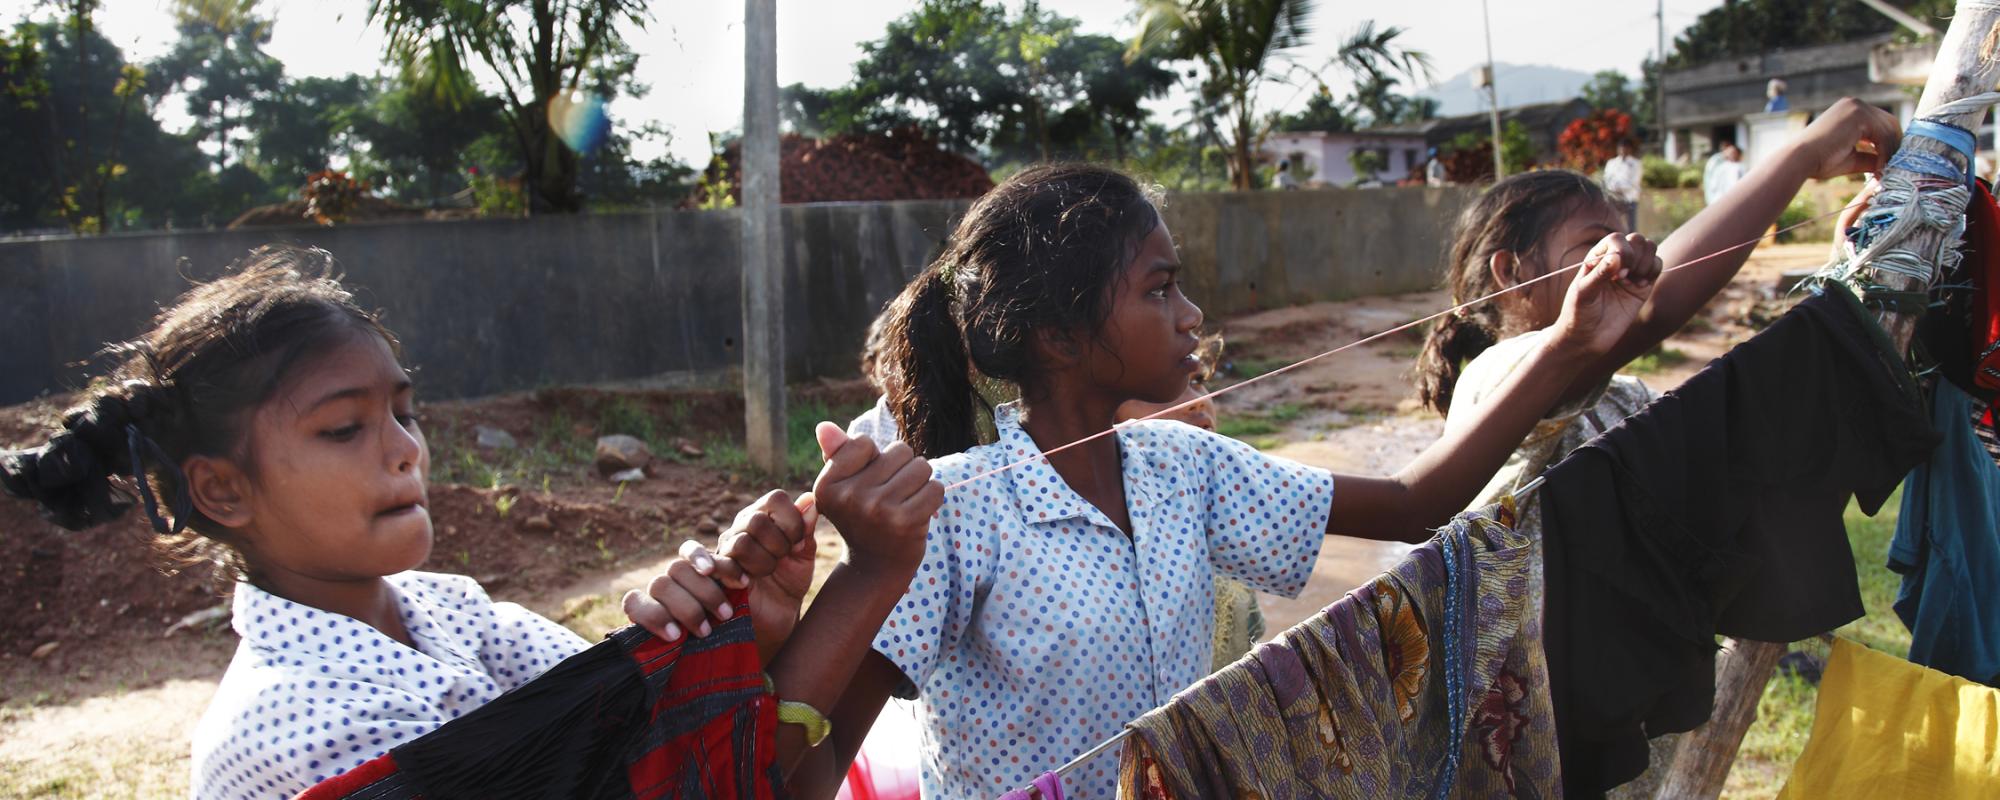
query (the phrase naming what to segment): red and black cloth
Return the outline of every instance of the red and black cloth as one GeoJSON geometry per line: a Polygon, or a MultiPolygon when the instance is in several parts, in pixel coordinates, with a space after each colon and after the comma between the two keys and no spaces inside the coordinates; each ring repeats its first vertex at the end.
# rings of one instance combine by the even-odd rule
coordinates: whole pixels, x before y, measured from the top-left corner
{"type": "MultiPolygon", "coordinates": [[[[635,625],[615,631],[602,642],[558,664],[543,675],[463,717],[302,793],[301,800],[444,800],[451,798],[579,798],[649,800],[653,798],[736,798],[770,800],[784,796],[775,763],[776,699],[766,688],[748,614],[721,623],[710,636],[665,643],[635,625]]],[[[749,608],[747,593],[735,592],[729,600],[736,608],[749,608]]]]}
{"type": "Polygon", "coordinates": [[[1984,182],[1975,182],[1975,195],[1968,204],[1961,251],[1964,256],[1956,270],[1940,278],[1930,308],[1918,324],[1916,337],[1927,362],[1934,364],[1939,376],[1978,400],[1973,429],[1990,455],[2000,462],[2000,426],[1996,426],[1996,406],[2000,406],[2000,205],[1984,182]]]}

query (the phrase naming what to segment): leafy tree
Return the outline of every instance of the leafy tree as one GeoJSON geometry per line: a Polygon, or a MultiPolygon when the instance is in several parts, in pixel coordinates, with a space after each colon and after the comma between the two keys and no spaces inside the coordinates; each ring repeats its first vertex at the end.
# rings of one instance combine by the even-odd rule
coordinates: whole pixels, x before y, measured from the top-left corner
{"type": "MultiPolygon", "coordinates": [[[[1699,16],[1696,22],[1677,36],[1666,66],[1672,70],[1720,59],[1771,52],[1782,49],[1842,42],[1896,31],[1897,25],[1884,15],[1851,0],[1726,0],[1723,4],[1699,16]]],[[[1897,3],[1914,16],[1928,19],[1942,31],[1955,7],[1953,0],[1917,0],[1897,3]]]]}
{"type": "MultiPolygon", "coordinates": [[[[80,233],[199,220],[198,198],[212,182],[203,157],[190,141],[162,131],[146,104],[142,73],[86,20],[79,22],[73,15],[60,21],[22,23],[0,38],[0,169],[9,179],[0,185],[0,229],[29,230],[59,225],[80,233]]],[[[70,13],[89,4],[69,5],[70,13]]]]}
{"type": "Polygon", "coordinates": [[[499,84],[503,117],[513,133],[534,209],[568,212],[582,210],[585,201],[578,187],[579,155],[562,142],[546,111],[558,97],[594,81],[591,70],[602,68],[607,60],[617,60],[629,70],[632,63],[623,42],[622,27],[643,27],[648,20],[644,0],[370,0],[369,17],[387,32],[389,52],[413,81],[461,105],[473,99],[476,85],[471,63],[483,64],[499,84]]]}
{"type": "Polygon", "coordinates": [[[1395,26],[1378,29],[1372,21],[1364,21],[1341,44],[1331,62],[1342,67],[1357,78],[1352,105],[1368,113],[1371,126],[1376,126],[1426,120],[1436,116],[1438,105],[1435,99],[1401,95],[1397,89],[1403,78],[1430,77],[1430,63],[1426,53],[1399,47],[1395,42],[1406,30],[1395,26]]]}
{"type": "Polygon", "coordinates": [[[1154,121],[1142,126],[1135,138],[1128,158],[1123,163],[1126,170],[1143,179],[1173,191],[1217,191],[1229,188],[1227,152],[1222,148],[1211,144],[1195,130],[1183,125],[1167,126],[1154,121]]]}
{"type": "MultiPolygon", "coordinates": [[[[1266,132],[1257,111],[1259,93],[1266,83],[1282,81],[1275,70],[1309,34],[1307,22],[1316,5],[1308,0],[1138,0],[1141,30],[1128,51],[1130,58],[1150,53],[1168,59],[1190,59],[1202,64],[1204,75],[1198,94],[1225,117],[1221,130],[1231,153],[1231,180],[1235,189],[1250,189],[1256,181],[1255,147],[1266,132]]],[[[1372,93],[1363,99],[1376,119],[1394,119],[1412,113],[1389,100],[1396,74],[1412,77],[1429,71],[1426,55],[1394,46],[1402,31],[1393,27],[1377,30],[1372,23],[1364,23],[1343,42],[1326,68],[1338,66],[1354,72],[1372,93]]],[[[1416,113],[1435,109],[1433,105],[1419,105],[1416,113]]]]}
{"type": "Polygon", "coordinates": [[[1322,85],[1322,91],[1315,92],[1309,97],[1306,107],[1297,113],[1279,116],[1272,125],[1274,129],[1287,132],[1312,131],[1341,132],[1350,131],[1359,127],[1354,119],[1343,105],[1334,101],[1330,92],[1322,85]]]}
{"type": "Polygon", "coordinates": [[[217,147],[217,164],[246,161],[253,106],[278,92],[282,78],[282,64],[261,49],[270,39],[270,23],[255,16],[256,0],[177,0],[174,10],[179,37],[172,50],[153,65],[153,91],[157,97],[176,91],[184,92],[187,113],[193,118],[197,138],[213,139],[217,147]]]}
{"type": "MultiPolygon", "coordinates": [[[[1481,132],[1467,131],[1454,138],[1441,149],[1441,155],[1446,166],[1448,178],[1452,183],[1473,183],[1494,180],[1491,136],[1481,132]]],[[[1508,169],[1517,172],[1535,167],[1535,148],[1527,129],[1517,120],[1509,120],[1503,125],[1501,133],[1501,153],[1508,169]]]]}
{"type": "Polygon", "coordinates": [[[1124,45],[1111,37],[1090,35],[1077,37],[1071,43],[1080,61],[1087,109],[1091,118],[1101,123],[1112,144],[1114,160],[1123,161],[1128,147],[1150,116],[1142,102],[1163,95],[1174,85],[1177,77],[1174,71],[1150,59],[1125,60],[1124,45]]]}
{"type": "Polygon", "coordinates": [[[1231,152],[1231,178],[1233,189],[1251,189],[1256,166],[1253,150],[1260,133],[1256,111],[1258,95],[1276,59],[1305,41],[1314,4],[1308,0],[1140,0],[1140,31],[1127,54],[1135,56],[1151,53],[1174,59],[1193,59],[1202,64],[1206,73],[1200,93],[1225,107],[1227,144],[1231,152]]]}
{"type": "Polygon", "coordinates": [[[1628,77],[1616,70],[1603,70],[1596,73],[1582,88],[1581,97],[1596,111],[1612,110],[1630,113],[1638,108],[1638,99],[1628,77]]]}
{"type": "Polygon", "coordinates": [[[808,87],[801,83],[795,83],[780,88],[780,118],[785,132],[816,138],[823,136],[828,132],[829,118],[836,100],[834,95],[841,90],[824,90],[808,87]]]}
{"type": "Polygon", "coordinates": [[[670,133],[654,122],[631,134],[618,133],[612,134],[604,145],[584,160],[580,178],[583,189],[596,209],[641,208],[650,203],[672,208],[690,193],[697,171],[665,154],[651,160],[641,161],[630,155],[636,144],[645,143],[665,149],[672,139],[670,133]]]}
{"type": "Polygon", "coordinates": [[[889,24],[882,39],[862,44],[863,57],[855,66],[855,81],[832,98],[833,134],[855,130],[885,130],[914,122],[947,148],[972,153],[991,141],[1011,111],[1025,107],[1027,98],[1020,65],[1020,39],[1011,28],[1003,9],[980,0],[926,0],[915,10],[889,24]]]}
{"type": "Polygon", "coordinates": [[[887,130],[914,125],[949,149],[1001,158],[1072,156],[1108,149],[1114,158],[1121,157],[1149,115],[1142,102],[1170,90],[1177,76],[1152,60],[1126,61],[1123,44],[1111,37],[1079,33],[1077,20],[1050,13],[1032,1],[1011,16],[1000,5],[982,0],[926,0],[914,10],[890,23],[881,39],[863,44],[864,56],[850,85],[824,91],[796,85],[781,90],[782,115],[790,131],[812,136],[887,130]]]}
{"type": "Polygon", "coordinates": [[[489,135],[504,142],[507,129],[501,100],[476,94],[453,102],[441,100],[422,86],[399,82],[370,100],[355,123],[355,136],[367,144],[366,164],[355,172],[389,196],[405,202],[436,204],[442,197],[463,187],[464,156],[473,143],[489,135]]]}
{"type": "Polygon", "coordinates": [[[1349,153],[1349,162],[1355,174],[1357,184],[1376,179],[1377,175],[1388,167],[1388,158],[1382,151],[1375,149],[1357,149],[1349,153]]]}
{"type": "Polygon", "coordinates": [[[336,156],[343,155],[353,162],[358,144],[355,134],[357,124],[367,119],[369,107],[380,91],[375,82],[352,75],[340,78],[308,78],[284,81],[275,92],[255,100],[250,125],[253,149],[267,180],[277,188],[290,188],[302,185],[308,176],[330,168],[336,156]]]}

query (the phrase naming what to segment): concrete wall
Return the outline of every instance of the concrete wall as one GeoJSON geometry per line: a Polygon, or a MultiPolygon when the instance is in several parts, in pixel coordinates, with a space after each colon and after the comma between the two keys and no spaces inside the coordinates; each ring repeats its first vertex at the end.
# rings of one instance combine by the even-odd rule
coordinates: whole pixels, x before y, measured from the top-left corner
{"type": "MultiPolygon", "coordinates": [[[[335,254],[363,305],[384,310],[429,398],[476,396],[552,384],[629,380],[670,373],[719,373],[740,364],[741,297],[737,215],[727,210],[416,223],[31,239],[0,243],[0,404],[81,386],[103,366],[88,363],[105,342],[138,335],[156,312],[195,281],[213,277],[252,247],[277,240],[320,246],[335,254]]],[[[1182,247],[1190,292],[1213,316],[1297,302],[1424,289],[1435,285],[1452,218],[1472,194],[1467,189],[1382,189],[1378,190],[1192,194],[1170,197],[1165,214],[1182,247]]],[[[788,281],[788,371],[794,378],[851,373],[866,326],[877,310],[935,255],[965,201],[787,205],[784,216],[788,281]]]]}

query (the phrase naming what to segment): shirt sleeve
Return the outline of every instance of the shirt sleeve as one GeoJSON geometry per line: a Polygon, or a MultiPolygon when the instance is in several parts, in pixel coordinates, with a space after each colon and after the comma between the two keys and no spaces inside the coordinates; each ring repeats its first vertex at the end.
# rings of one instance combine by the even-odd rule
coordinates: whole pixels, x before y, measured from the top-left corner
{"type": "Polygon", "coordinates": [[[287,676],[238,694],[226,678],[217,699],[230,705],[218,715],[213,707],[194,732],[192,747],[190,795],[201,800],[293,797],[316,784],[355,767],[395,747],[433,731],[445,722],[434,706],[394,688],[357,681],[287,676]]]}
{"type": "Polygon", "coordinates": [[[1217,571],[1264,592],[1289,598],[1297,596],[1307,583],[1328,527],[1334,484],[1331,472],[1260,452],[1249,444],[1190,426],[1168,423],[1152,426],[1160,434],[1178,441],[1173,449],[1191,458],[1202,496],[1198,504],[1208,543],[1210,560],[1217,571]]]}
{"type": "MultiPolygon", "coordinates": [[[[938,666],[942,654],[957,642],[969,626],[978,594],[986,587],[994,546],[982,535],[991,531],[991,518],[996,508],[1011,508],[1011,504],[991,495],[993,486],[1005,486],[1004,482],[980,481],[950,494],[930,525],[924,557],[906,593],[882,625],[873,642],[874,649],[896,665],[909,683],[896,693],[909,700],[938,666]]],[[[939,468],[938,479],[949,485],[972,471],[968,468],[955,469],[939,468]]]]}

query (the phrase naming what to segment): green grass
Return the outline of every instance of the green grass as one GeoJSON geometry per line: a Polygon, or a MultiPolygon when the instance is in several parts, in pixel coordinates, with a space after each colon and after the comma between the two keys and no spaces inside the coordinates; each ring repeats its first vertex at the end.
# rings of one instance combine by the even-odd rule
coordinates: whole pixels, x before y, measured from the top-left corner
{"type": "MultiPolygon", "coordinates": [[[[1767,686],[1758,708],[1758,716],[1747,732],[1723,797],[1756,798],[1775,796],[1803,750],[1813,722],[1817,688],[1798,678],[1780,674],[1767,686]]],[[[1907,655],[1910,635],[1891,608],[1901,580],[1883,564],[1896,527],[1901,493],[1888,499],[1880,516],[1869,518],[1851,504],[1845,515],[1851,549],[1856,562],[1865,616],[1835,631],[1836,635],[1899,657],[1907,655]]],[[[1794,648],[1825,656],[1828,647],[1816,640],[1798,644],[1794,648]]]]}
{"type": "Polygon", "coordinates": [[[1305,413],[1306,407],[1292,402],[1275,406],[1266,412],[1266,416],[1275,423],[1288,423],[1297,419],[1305,413]]]}
{"type": "Polygon", "coordinates": [[[1235,376],[1247,380],[1286,366],[1289,362],[1281,358],[1246,358],[1232,359],[1230,370],[1235,376]]]}
{"type": "Polygon", "coordinates": [[[454,445],[455,438],[447,435],[433,437],[430,443],[432,462],[429,478],[432,483],[451,483],[488,488],[496,488],[511,483],[531,485],[545,482],[548,475],[565,473],[589,464],[594,456],[594,441],[575,435],[573,421],[564,413],[558,412],[539,424],[528,441],[513,449],[482,451],[468,441],[454,445]]]}
{"type": "MultiPolygon", "coordinates": [[[[778,477],[793,479],[809,478],[817,473],[824,462],[814,432],[819,421],[831,421],[844,427],[847,422],[867,409],[867,404],[846,404],[830,405],[818,400],[800,400],[795,398],[787,405],[787,437],[788,475],[778,477]]],[[[716,437],[705,443],[706,463],[732,472],[754,473],[744,444],[731,438],[716,437]]]]}
{"type": "Polygon", "coordinates": [[[1254,436],[1266,436],[1278,433],[1281,428],[1269,420],[1251,415],[1232,415],[1220,419],[1216,426],[1216,432],[1224,436],[1241,439],[1254,436]]]}
{"type": "Polygon", "coordinates": [[[1686,363],[1690,357],[1684,352],[1673,348],[1659,347],[1635,359],[1622,371],[1630,374],[1639,375],[1655,374],[1667,368],[1686,363]]]}

